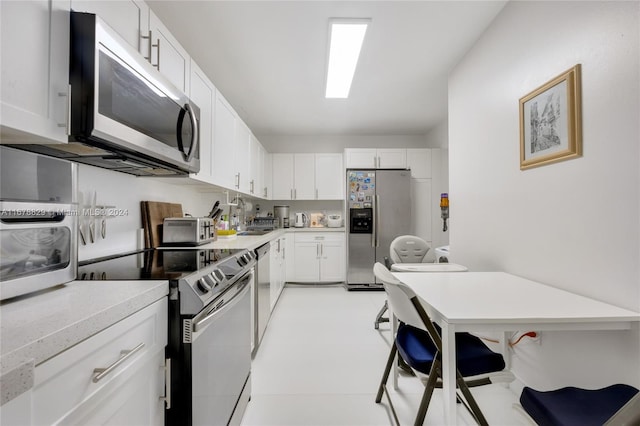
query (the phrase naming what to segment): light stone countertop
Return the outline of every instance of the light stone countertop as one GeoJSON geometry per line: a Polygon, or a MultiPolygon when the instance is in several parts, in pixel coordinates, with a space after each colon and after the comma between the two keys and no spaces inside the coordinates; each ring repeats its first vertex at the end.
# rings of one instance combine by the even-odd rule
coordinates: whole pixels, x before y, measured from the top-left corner
{"type": "Polygon", "coordinates": [[[3,302],[0,306],[0,406],[33,387],[35,366],[53,357],[160,299],[168,295],[168,281],[157,280],[143,281],[75,281],[38,293],[3,302]]]}
{"type": "MultiPolygon", "coordinates": [[[[303,232],[338,232],[345,233],[345,227],[335,228],[322,227],[314,228],[309,227],[301,228],[290,227],[292,228],[280,228],[263,235],[257,236],[245,236],[241,235],[230,238],[225,238],[219,237],[215,242],[202,245],[195,247],[180,247],[178,248],[193,249],[247,249],[252,250],[266,243],[274,240],[285,234],[303,232]]],[[[177,247],[170,247],[174,249],[177,247]]]]}

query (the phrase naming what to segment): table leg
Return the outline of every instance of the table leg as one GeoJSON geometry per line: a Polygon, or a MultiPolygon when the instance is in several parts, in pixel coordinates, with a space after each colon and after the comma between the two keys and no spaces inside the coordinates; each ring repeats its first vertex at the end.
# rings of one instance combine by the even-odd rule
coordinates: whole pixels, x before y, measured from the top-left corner
{"type": "MultiPolygon", "coordinates": [[[[396,360],[394,360],[392,369],[393,381],[393,388],[398,391],[398,378],[399,374],[398,367],[398,357],[400,357],[400,353],[396,353],[396,360]]],[[[391,334],[392,332],[391,339],[393,345],[393,341],[394,343],[398,327],[398,321],[396,316],[392,313],[389,308],[389,312],[391,323],[391,334]]]]}
{"type": "Polygon", "coordinates": [[[445,425],[457,425],[456,404],[456,360],[455,327],[445,322],[442,322],[442,344],[443,350],[442,355],[443,363],[442,367],[443,375],[443,396],[445,425]]]}

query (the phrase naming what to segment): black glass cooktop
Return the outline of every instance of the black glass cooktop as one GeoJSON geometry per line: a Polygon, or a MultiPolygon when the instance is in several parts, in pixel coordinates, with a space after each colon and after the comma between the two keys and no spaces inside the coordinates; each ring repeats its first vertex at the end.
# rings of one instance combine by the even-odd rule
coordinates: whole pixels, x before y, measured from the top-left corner
{"type": "Polygon", "coordinates": [[[80,262],[76,280],[159,280],[163,279],[174,280],[180,279],[221,261],[240,252],[247,251],[243,249],[150,249],[141,251],[80,262]]]}

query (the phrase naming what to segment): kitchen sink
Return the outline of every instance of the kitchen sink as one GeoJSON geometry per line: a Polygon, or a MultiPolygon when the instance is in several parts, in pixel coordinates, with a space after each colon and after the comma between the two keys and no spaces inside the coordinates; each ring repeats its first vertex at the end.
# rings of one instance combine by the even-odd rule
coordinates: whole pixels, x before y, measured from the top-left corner
{"type": "Polygon", "coordinates": [[[241,231],[236,234],[239,236],[261,236],[267,234],[273,230],[248,230],[246,231],[241,231]]]}

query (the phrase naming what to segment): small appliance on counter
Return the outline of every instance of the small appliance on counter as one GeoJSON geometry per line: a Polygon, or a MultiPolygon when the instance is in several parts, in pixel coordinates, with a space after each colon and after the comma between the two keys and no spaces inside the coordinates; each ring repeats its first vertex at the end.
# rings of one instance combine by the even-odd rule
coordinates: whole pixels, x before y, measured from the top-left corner
{"type": "Polygon", "coordinates": [[[0,300],[27,294],[72,281],[76,276],[77,262],[78,212],[76,199],[77,187],[77,165],[65,161],[46,157],[5,147],[1,147],[0,164],[0,250],[2,254],[0,261],[0,300]]]}
{"type": "Polygon", "coordinates": [[[276,219],[276,224],[278,228],[289,228],[289,206],[285,205],[278,205],[274,207],[274,216],[276,219]]]}
{"type": "Polygon", "coordinates": [[[330,214],[328,215],[327,216],[327,227],[332,228],[338,228],[343,226],[342,221],[342,215],[338,214],[330,214]]]}
{"type": "Polygon", "coordinates": [[[170,217],[163,220],[163,237],[162,241],[164,245],[176,245],[180,244],[184,245],[195,246],[204,244],[215,241],[215,233],[214,220],[209,217],[170,217]]]}
{"type": "Polygon", "coordinates": [[[324,227],[325,227],[324,223],[324,214],[320,213],[311,213],[309,222],[310,224],[309,226],[313,228],[324,227]]]}
{"type": "Polygon", "coordinates": [[[305,213],[299,212],[297,212],[295,218],[295,222],[294,226],[297,228],[301,228],[306,226],[306,225],[309,221],[307,216],[305,213]]]}

